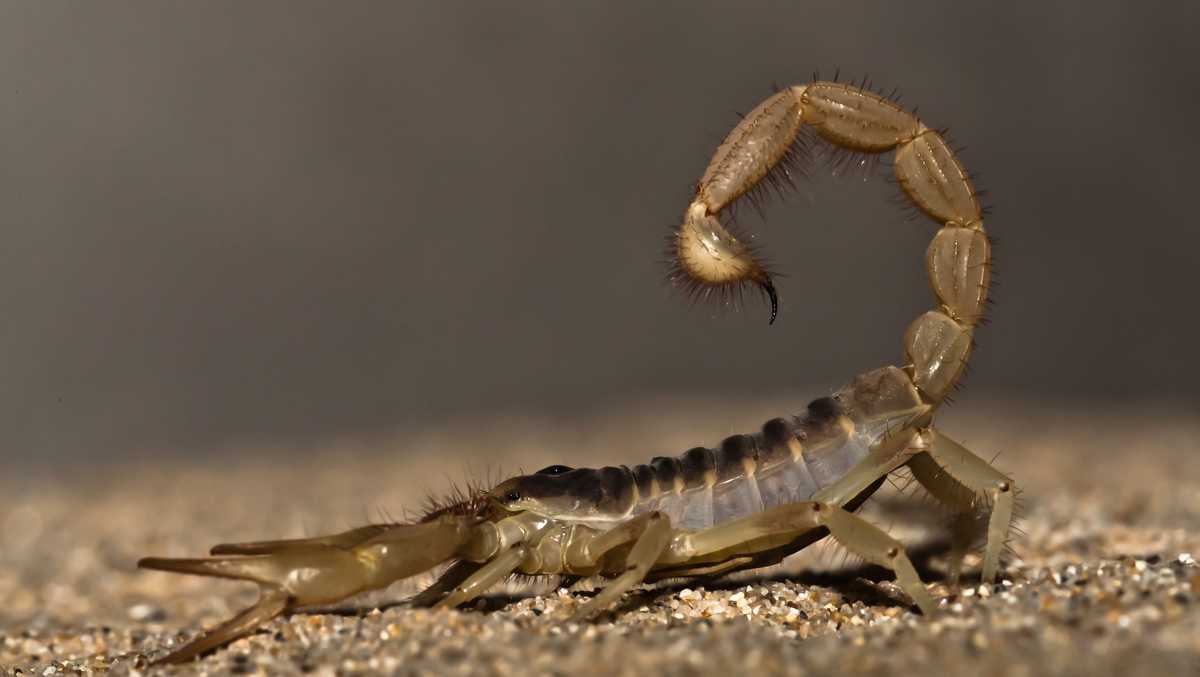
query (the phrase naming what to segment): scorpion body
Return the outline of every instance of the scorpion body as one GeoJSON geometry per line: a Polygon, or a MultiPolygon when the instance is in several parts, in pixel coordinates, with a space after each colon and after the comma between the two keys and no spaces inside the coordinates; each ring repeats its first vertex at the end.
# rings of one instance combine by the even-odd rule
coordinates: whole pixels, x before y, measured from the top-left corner
{"type": "Polygon", "coordinates": [[[639,583],[667,578],[718,575],[772,564],[827,535],[863,559],[893,570],[900,587],[926,615],[936,608],[900,543],[853,513],[891,473],[905,466],[922,486],[961,516],[952,532],[951,585],[957,583],[962,555],[975,536],[972,526],[979,505],[991,505],[981,577],[994,582],[1012,517],[1015,487],[1011,479],[932,427],[933,413],[960,378],[986,307],[991,258],[978,198],[967,174],[941,135],[892,102],[854,85],[819,81],[780,90],[746,115],[717,149],[671,242],[674,282],[700,295],[725,294],[743,284],[754,284],[768,297],[774,322],[778,298],[769,271],[719,218],[732,204],[766,185],[788,185],[814,134],[840,149],[866,155],[895,151],[894,172],[904,193],[918,209],[941,225],[926,252],[926,266],[937,307],[914,320],[904,336],[905,363],[865,372],[833,395],[815,400],[801,416],[771,419],[756,434],[731,436],[712,448],[699,448],[632,467],[572,468],[557,466],[514,478],[435,510],[417,523],[370,525],[339,534],[314,538],[217,545],[205,559],[145,558],[138,565],[147,568],[252,581],[260,585],[260,601],[232,619],[161,658],[160,662],[187,661],[249,632],[270,618],[298,607],[336,602],[453,561],[451,567],[411,603],[454,608],[513,574],[604,576],[612,581],[574,612],[574,621],[592,617],[639,583]]]}

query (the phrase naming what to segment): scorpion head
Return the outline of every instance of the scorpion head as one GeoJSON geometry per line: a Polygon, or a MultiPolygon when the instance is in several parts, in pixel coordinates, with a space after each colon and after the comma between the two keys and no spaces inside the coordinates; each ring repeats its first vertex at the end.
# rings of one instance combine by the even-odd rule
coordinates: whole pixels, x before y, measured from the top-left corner
{"type": "Polygon", "coordinates": [[[489,492],[489,498],[508,512],[529,512],[557,519],[589,521],[594,520],[606,521],[611,514],[623,514],[630,498],[632,485],[627,470],[616,468],[592,469],[588,468],[574,469],[564,466],[551,466],[534,474],[515,477],[501,483],[489,492]]]}

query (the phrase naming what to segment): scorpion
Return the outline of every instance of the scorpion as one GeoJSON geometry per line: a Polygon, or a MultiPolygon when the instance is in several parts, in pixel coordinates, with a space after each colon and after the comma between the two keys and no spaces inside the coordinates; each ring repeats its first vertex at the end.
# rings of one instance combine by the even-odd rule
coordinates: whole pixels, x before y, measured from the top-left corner
{"type": "Polygon", "coordinates": [[[916,482],[956,515],[950,535],[949,583],[956,587],[966,551],[987,527],[980,579],[994,584],[1012,521],[1016,488],[1012,479],[931,425],[934,412],[959,382],[987,307],[992,255],[977,191],[942,133],[929,127],[891,98],[835,79],[782,88],[746,114],[717,148],[683,217],[669,237],[672,282],[699,296],[726,295],[748,286],[766,296],[773,323],[779,307],[772,276],[755,250],[735,234],[729,208],[742,198],[790,185],[815,140],[865,161],[892,150],[895,181],[916,210],[940,224],[924,258],[936,307],[913,320],[903,336],[904,364],[864,372],[831,396],[814,400],[801,415],[768,420],[757,433],[730,436],[713,448],[700,447],[631,467],[573,468],[557,465],[473,491],[435,507],[418,521],[373,524],[321,537],[215,545],[205,558],[143,558],[140,568],[252,581],[260,586],[258,602],[155,662],[172,664],[192,660],[249,633],[274,617],[303,607],[334,603],[450,563],[438,580],[409,601],[416,606],[458,608],[514,574],[605,578],[608,584],[574,610],[571,621],[591,619],[637,585],[666,579],[712,577],[768,566],[827,536],[859,558],[892,571],[898,586],[926,616],[937,608],[901,543],[855,513],[892,473],[906,467],[916,482]]]}

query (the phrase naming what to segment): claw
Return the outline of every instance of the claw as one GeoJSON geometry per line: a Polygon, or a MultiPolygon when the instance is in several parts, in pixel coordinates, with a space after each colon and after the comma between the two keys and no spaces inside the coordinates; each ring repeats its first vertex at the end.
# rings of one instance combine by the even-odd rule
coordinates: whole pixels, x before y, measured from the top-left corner
{"type": "Polygon", "coordinates": [[[289,600],[285,593],[277,592],[263,593],[257,603],[245,609],[232,618],[171,653],[152,662],[151,665],[176,664],[187,662],[250,633],[257,627],[279,615],[289,608],[289,600]]]}
{"type": "Polygon", "coordinates": [[[478,536],[485,537],[490,534],[477,531],[473,520],[457,516],[446,516],[426,523],[403,525],[372,525],[326,537],[215,545],[211,552],[218,556],[203,558],[143,558],[138,563],[139,568],[250,581],[260,585],[260,600],[230,620],[155,662],[160,664],[185,662],[247,634],[276,616],[300,607],[337,602],[365,591],[383,588],[400,579],[415,575],[454,558],[478,536]]]}
{"type": "Polygon", "coordinates": [[[289,550],[296,550],[312,546],[322,545],[345,549],[351,548],[394,527],[393,525],[373,524],[334,535],[301,539],[290,539],[219,544],[210,549],[210,555],[246,555],[279,553],[289,550]]]}

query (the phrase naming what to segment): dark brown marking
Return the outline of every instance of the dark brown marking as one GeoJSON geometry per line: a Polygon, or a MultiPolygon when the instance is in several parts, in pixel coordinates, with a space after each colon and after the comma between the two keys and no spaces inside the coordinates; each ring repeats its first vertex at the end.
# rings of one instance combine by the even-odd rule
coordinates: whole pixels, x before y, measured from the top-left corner
{"type": "Polygon", "coordinates": [[[761,434],[762,441],[759,445],[759,465],[774,465],[781,462],[791,461],[791,451],[788,445],[794,434],[793,424],[788,420],[781,418],[774,418],[763,424],[761,434]]]}
{"type": "Polygon", "coordinates": [[[710,449],[703,447],[696,447],[684,453],[680,458],[680,464],[686,488],[693,488],[707,485],[710,474],[715,472],[715,460],[710,449]]]}
{"type": "MultiPolygon", "coordinates": [[[[649,465],[641,464],[636,466],[632,470],[636,484],[638,488],[641,500],[653,498],[656,496],[654,488],[656,477],[655,470],[649,465]]],[[[664,489],[670,490],[670,485],[664,489]]]]}
{"type": "Polygon", "coordinates": [[[717,460],[716,467],[717,479],[718,483],[733,478],[743,477],[746,473],[745,459],[749,459],[757,465],[758,459],[758,449],[754,438],[748,435],[734,435],[723,440],[716,454],[717,460]]]}
{"type": "Polygon", "coordinates": [[[677,481],[682,475],[679,460],[673,457],[663,457],[659,456],[652,459],[650,463],[658,479],[661,490],[665,493],[675,492],[677,481]]]}
{"type": "Polygon", "coordinates": [[[813,401],[808,405],[807,410],[803,417],[807,426],[820,427],[836,419],[841,413],[841,408],[838,402],[832,397],[822,397],[813,401]]]}
{"type": "Polygon", "coordinates": [[[598,470],[598,479],[603,488],[604,500],[599,504],[601,509],[615,513],[623,512],[634,505],[634,476],[628,468],[607,466],[598,470]]]}

